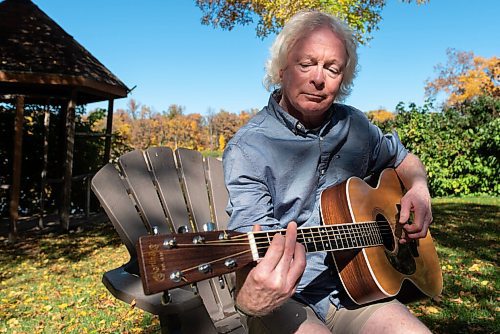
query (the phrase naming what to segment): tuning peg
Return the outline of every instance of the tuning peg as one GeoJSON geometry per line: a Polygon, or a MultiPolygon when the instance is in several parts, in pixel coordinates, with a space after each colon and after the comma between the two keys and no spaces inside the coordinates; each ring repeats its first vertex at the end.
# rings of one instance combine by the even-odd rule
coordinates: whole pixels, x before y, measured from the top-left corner
{"type": "Polygon", "coordinates": [[[159,234],[159,230],[158,226],[152,226],[152,227],[151,231],[153,235],[157,235],[159,234]]]}
{"type": "Polygon", "coordinates": [[[224,265],[229,269],[231,269],[235,267],[236,265],[236,261],[234,259],[230,258],[229,258],[225,260],[224,265]]]}
{"type": "Polygon", "coordinates": [[[189,232],[189,228],[187,226],[183,225],[178,228],[178,233],[180,233],[180,234],[189,232]]]}
{"type": "Polygon", "coordinates": [[[211,270],[212,272],[212,266],[209,264],[202,264],[198,266],[198,271],[202,273],[206,273],[205,274],[210,272],[211,270]]]}
{"type": "Polygon", "coordinates": [[[219,280],[220,288],[223,289],[225,288],[225,282],[223,276],[219,276],[219,280]]]}
{"type": "Polygon", "coordinates": [[[193,238],[192,243],[195,244],[200,244],[204,243],[205,239],[203,236],[198,235],[194,237],[193,238]]]}
{"type": "Polygon", "coordinates": [[[177,283],[181,281],[183,275],[181,271],[180,270],[176,270],[172,272],[169,277],[171,281],[177,283]]]}
{"type": "Polygon", "coordinates": [[[171,294],[170,294],[168,290],[165,290],[162,295],[161,297],[161,301],[162,305],[168,305],[172,300],[171,294]]]}
{"type": "Polygon", "coordinates": [[[206,232],[215,231],[216,227],[216,225],[212,222],[208,222],[203,225],[203,230],[206,232]]]}
{"type": "Polygon", "coordinates": [[[177,246],[177,242],[174,236],[173,238],[168,238],[164,239],[163,243],[163,247],[167,249],[171,249],[177,246]]]}

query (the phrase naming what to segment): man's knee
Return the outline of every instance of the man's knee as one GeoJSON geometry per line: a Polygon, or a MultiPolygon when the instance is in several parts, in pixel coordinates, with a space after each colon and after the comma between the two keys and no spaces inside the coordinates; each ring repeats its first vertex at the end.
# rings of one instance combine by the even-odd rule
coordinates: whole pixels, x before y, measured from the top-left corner
{"type": "Polygon", "coordinates": [[[324,325],[319,323],[313,322],[303,322],[295,333],[298,334],[308,334],[312,333],[317,334],[331,334],[330,330],[324,325]]]}
{"type": "Polygon", "coordinates": [[[427,334],[431,333],[427,327],[407,309],[407,307],[399,303],[391,303],[375,311],[365,323],[360,333],[386,333],[391,334],[416,333],[427,334]]]}

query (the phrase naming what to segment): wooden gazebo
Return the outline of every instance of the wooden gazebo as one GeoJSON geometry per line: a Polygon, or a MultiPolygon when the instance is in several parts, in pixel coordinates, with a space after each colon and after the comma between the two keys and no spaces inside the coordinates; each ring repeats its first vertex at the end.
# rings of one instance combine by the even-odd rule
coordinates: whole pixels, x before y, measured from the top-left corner
{"type": "Polygon", "coordinates": [[[113,107],[114,99],[127,97],[129,90],[123,83],[71,36],[34,4],[29,0],[5,0],[0,3],[0,102],[14,103],[16,107],[13,158],[13,166],[9,208],[10,222],[10,234],[15,237],[17,230],[22,154],[22,139],[24,108],[27,103],[60,106],[65,118],[65,132],[66,143],[64,153],[64,171],[62,176],[63,190],[60,212],[61,223],[64,228],[69,229],[70,198],[75,130],[75,106],[93,102],[108,101],[107,127],[105,133],[105,150],[103,162],[107,162],[110,156],[113,107]]]}

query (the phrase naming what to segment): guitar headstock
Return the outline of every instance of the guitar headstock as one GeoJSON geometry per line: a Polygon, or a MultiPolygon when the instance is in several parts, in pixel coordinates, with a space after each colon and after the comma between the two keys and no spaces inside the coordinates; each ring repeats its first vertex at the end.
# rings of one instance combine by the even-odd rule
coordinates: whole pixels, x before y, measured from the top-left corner
{"type": "Polygon", "coordinates": [[[212,231],[208,232],[151,235],[140,237],[136,247],[141,278],[145,294],[147,295],[186,285],[232,272],[242,268],[253,261],[247,234],[231,231],[212,231]]]}

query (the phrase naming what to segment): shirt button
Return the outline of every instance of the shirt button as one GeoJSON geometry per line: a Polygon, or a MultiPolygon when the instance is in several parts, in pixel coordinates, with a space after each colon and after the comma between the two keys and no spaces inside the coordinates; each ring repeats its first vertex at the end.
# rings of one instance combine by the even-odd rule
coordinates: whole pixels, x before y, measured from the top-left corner
{"type": "Polygon", "coordinates": [[[319,138],[321,142],[322,141],[323,141],[324,138],[320,136],[319,138]]]}
{"type": "Polygon", "coordinates": [[[324,175],[325,173],[325,169],[321,169],[320,172],[321,175],[324,175]]]}

